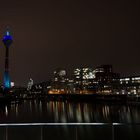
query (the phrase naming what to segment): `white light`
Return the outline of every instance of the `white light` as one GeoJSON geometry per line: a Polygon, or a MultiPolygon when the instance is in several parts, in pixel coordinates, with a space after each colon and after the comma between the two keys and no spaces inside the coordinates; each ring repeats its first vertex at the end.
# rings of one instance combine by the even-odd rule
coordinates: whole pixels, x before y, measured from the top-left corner
{"type": "Polygon", "coordinates": [[[47,86],[47,89],[50,89],[51,87],[52,86],[47,86]]]}
{"type": "Polygon", "coordinates": [[[11,82],[11,87],[14,87],[15,85],[15,83],[13,82],[11,82]]]}
{"type": "Polygon", "coordinates": [[[66,71],[65,70],[61,70],[59,73],[60,76],[65,76],[66,75],[66,71]]]}
{"type": "Polygon", "coordinates": [[[130,78],[126,78],[123,80],[127,81],[131,79],[130,78]]]}
{"type": "Polygon", "coordinates": [[[136,94],[136,90],[134,90],[134,94],[136,94]]]}
{"type": "Polygon", "coordinates": [[[74,82],[74,80],[69,80],[69,82],[74,82]]]}
{"type": "Polygon", "coordinates": [[[140,80],[140,77],[134,77],[136,78],[132,78],[135,80],[140,80]]]}
{"type": "Polygon", "coordinates": [[[5,110],[6,117],[8,114],[8,110],[6,105],[5,110]]]}
{"type": "Polygon", "coordinates": [[[125,94],[125,90],[122,90],[122,94],[125,94]]]}
{"type": "MultiPolygon", "coordinates": [[[[88,126],[95,125],[126,125],[126,123],[8,123],[10,124],[6,123],[4,124],[0,124],[0,126],[48,126],[46,125],[50,126],[48,125],[55,126],[60,126],[75,125],[88,125],[86,126],[90,125],[88,126]]],[[[128,123],[127,125],[129,125],[128,123]]]]}
{"type": "Polygon", "coordinates": [[[10,35],[9,31],[6,31],[6,35],[9,36],[10,35]]]}
{"type": "Polygon", "coordinates": [[[120,81],[129,81],[131,79],[129,78],[123,78],[125,79],[120,79],[120,81]]]}

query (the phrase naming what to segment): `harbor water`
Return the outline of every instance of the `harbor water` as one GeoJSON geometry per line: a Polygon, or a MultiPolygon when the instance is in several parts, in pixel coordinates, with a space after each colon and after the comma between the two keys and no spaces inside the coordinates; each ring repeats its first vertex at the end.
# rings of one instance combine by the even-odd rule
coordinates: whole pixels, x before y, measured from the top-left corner
{"type": "Polygon", "coordinates": [[[45,140],[63,139],[78,140],[108,139],[112,140],[113,139],[118,140],[126,138],[129,139],[137,139],[140,135],[140,104],[134,104],[106,102],[71,102],[49,101],[29,100],[25,100],[20,103],[16,104],[11,104],[4,106],[0,106],[0,139],[5,140],[5,139],[10,140],[24,139],[45,140]]]}

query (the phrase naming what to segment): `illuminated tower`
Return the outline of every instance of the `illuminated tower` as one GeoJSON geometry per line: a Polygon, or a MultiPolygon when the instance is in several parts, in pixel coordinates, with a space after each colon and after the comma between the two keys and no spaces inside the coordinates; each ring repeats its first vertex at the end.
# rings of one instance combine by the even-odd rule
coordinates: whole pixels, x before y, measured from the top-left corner
{"type": "Polygon", "coordinates": [[[12,37],[10,36],[10,32],[7,30],[4,35],[2,40],[6,49],[5,52],[5,66],[4,77],[3,81],[4,89],[7,90],[10,88],[10,84],[9,69],[9,47],[12,43],[12,37]]]}

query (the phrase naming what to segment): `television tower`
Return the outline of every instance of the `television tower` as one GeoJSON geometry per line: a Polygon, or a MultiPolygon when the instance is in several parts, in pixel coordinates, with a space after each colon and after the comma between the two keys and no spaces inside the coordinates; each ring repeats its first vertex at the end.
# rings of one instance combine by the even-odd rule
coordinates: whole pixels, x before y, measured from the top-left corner
{"type": "Polygon", "coordinates": [[[11,86],[10,84],[9,69],[9,47],[12,43],[12,36],[11,38],[9,30],[7,30],[4,35],[2,40],[5,47],[6,48],[5,53],[5,64],[4,79],[3,80],[4,90],[8,90],[11,86]]]}

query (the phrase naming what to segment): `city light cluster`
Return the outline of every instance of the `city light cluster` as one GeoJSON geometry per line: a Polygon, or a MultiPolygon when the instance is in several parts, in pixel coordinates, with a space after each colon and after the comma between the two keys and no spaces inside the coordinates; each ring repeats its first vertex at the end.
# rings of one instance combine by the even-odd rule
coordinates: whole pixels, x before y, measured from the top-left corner
{"type": "Polygon", "coordinates": [[[116,73],[113,72],[113,70],[112,65],[101,65],[101,66],[94,68],[96,69],[85,67],[87,68],[81,67],[83,68],[77,68],[73,70],[73,73],[71,77],[69,77],[66,70],[64,69],[58,69],[54,71],[54,75],[51,81],[46,82],[38,84],[34,84],[32,88],[32,91],[41,91],[39,90],[45,91],[49,94],[95,94],[95,93],[108,95],[109,94],[120,94],[135,95],[139,95],[140,93],[140,76],[126,77],[121,77],[120,74],[116,73]]]}

